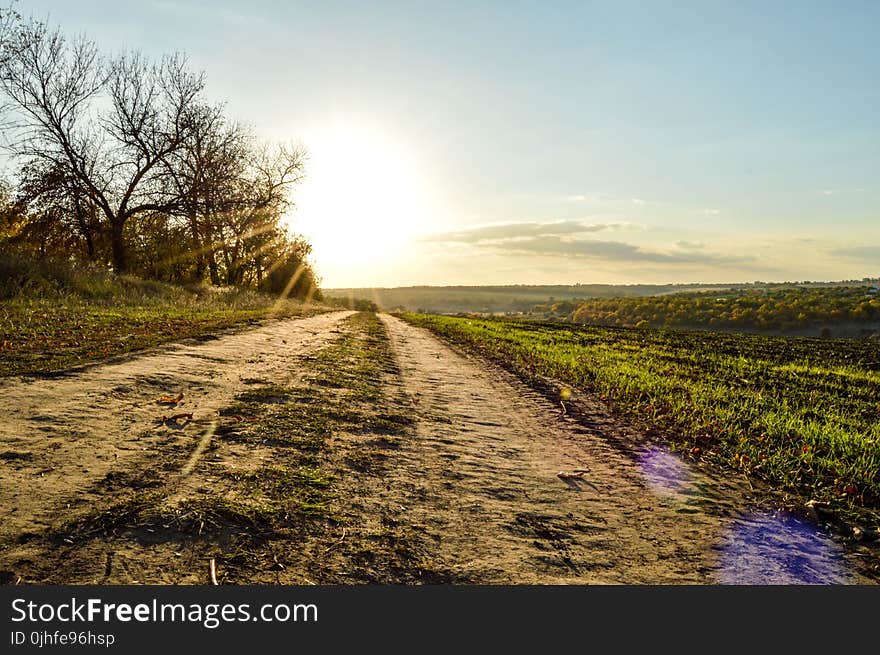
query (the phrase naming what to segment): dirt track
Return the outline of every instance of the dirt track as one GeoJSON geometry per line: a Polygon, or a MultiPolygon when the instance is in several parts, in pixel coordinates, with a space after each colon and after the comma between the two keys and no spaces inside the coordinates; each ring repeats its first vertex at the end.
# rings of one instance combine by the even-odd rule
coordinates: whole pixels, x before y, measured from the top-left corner
{"type": "Polygon", "coordinates": [[[401,362],[403,390],[410,394],[419,418],[417,443],[408,454],[409,479],[422,499],[409,513],[435,529],[442,540],[441,554],[448,565],[480,581],[519,583],[838,583],[866,581],[848,570],[838,548],[831,540],[797,521],[780,521],[762,512],[744,513],[750,500],[740,486],[707,477],[661,449],[649,448],[627,454],[613,444],[631,440],[600,405],[587,406],[589,428],[562,415],[562,409],[509,375],[457,353],[426,332],[385,315],[384,319],[401,362]]]}
{"type": "MultiPolygon", "coordinates": [[[[624,447],[638,438],[589,398],[571,398],[585,412],[578,422],[563,414],[561,407],[502,371],[454,351],[427,332],[383,315],[400,373],[386,375],[387,399],[406,405],[415,419],[414,430],[376,480],[351,474],[340,476],[340,497],[358,499],[348,510],[351,540],[380,514],[421,535],[439,569],[450,572],[450,579],[479,583],[658,583],[866,583],[837,544],[808,525],[750,510],[748,488],[707,476],[660,449],[624,447]]],[[[290,320],[200,343],[169,347],[119,363],[75,371],[56,379],[5,379],[0,384],[5,412],[0,419],[0,549],[0,567],[15,574],[17,563],[40,556],[28,536],[58,524],[69,509],[101,501],[95,483],[110,474],[153,467],[164,449],[192,446],[194,437],[207,428],[209,419],[249,383],[287,384],[297,376],[295,360],[332,342],[343,312],[303,319],[290,320]],[[177,428],[156,421],[161,413],[194,412],[194,420],[177,428]],[[156,409],[156,397],[183,391],[186,398],[176,410],[156,409]]],[[[242,448],[224,454],[230,467],[250,454],[242,448]]],[[[356,443],[356,434],[334,436],[340,449],[356,443]]],[[[142,568],[137,581],[187,580],[153,576],[142,568]]],[[[339,543],[335,534],[329,544],[318,549],[323,554],[339,543]]],[[[333,557],[344,558],[345,549],[339,546],[333,557]]]]}
{"type": "Polygon", "coordinates": [[[301,319],[288,319],[259,328],[214,338],[171,345],[121,362],[75,370],[53,379],[33,378],[0,378],[3,411],[0,415],[0,479],[0,544],[10,558],[26,536],[52,526],[72,506],[99,500],[95,484],[109,473],[150,466],[159,451],[179,443],[189,446],[193,434],[206,430],[211,417],[252,379],[286,382],[291,376],[290,357],[312,351],[326,344],[336,323],[350,312],[338,312],[301,319]],[[183,391],[184,399],[178,406],[157,407],[156,398],[176,395],[183,391]],[[161,424],[161,416],[192,412],[194,421],[161,424]]]}

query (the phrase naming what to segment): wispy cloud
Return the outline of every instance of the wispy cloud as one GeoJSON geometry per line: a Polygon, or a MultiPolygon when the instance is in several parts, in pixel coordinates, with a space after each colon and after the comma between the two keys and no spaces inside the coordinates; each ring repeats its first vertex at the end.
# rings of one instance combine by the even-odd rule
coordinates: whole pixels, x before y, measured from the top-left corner
{"type": "Polygon", "coordinates": [[[590,238],[590,235],[605,231],[613,231],[640,227],[629,223],[589,223],[573,220],[566,220],[548,223],[525,222],[488,225],[423,236],[422,241],[442,243],[461,243],[487,250],[499,255],[521,256],[526,255],[562,258],[572,258],[620,263],[642,263],[686,265],[691,264],[716,265],[740,264],[753,261],[754,257],[710,253],[702,242],[679,241],[672,250],[653,250],[620,241],[590,238]]]}
{"type": "Polygon", "coordinates": [[[859,246],[839,248],[830,251],[831,256],[843,257],[867,260],[873,260],[880,263],[880,245],[867,245],[865,246],[859,246]]]}
{"type": "Polygon", "coordinates": [[[566,220],[549,223],[531,222],[508,223],[487,225],[447,232],[431,234],[421,238],[425,241],[446,242],[459,242],[476,244],[486,242],[501,242],[530,237],[567,236],[619,229],[630,227],[629,223],[588,223],[572,220],[566,220]]]}
{"type": "Polygon", "coordinates": [[[700,250],[705,248],[706,244],[702,242],[684,241],[685,240],[676,242],[677,247],[684,250],[700,250]]]}
{"type": "Polygon", "coordinates": [[[721,255],[702,251],[684,251],[680,250],[668,252],[647,250],[625,242],[589,239],[567,239],[556,236],[543,236],[531,238],[512,240],[503,243],[493,244],[493,248],[511,254],[524,254],[581,258],[621,262],[645,262],[665,264],[693,264],[716,265],[741,264],[755,260],[752,256],[721,255]]]}
{"type": "Polygon", "coordinates": [[[572,194],[572,195],[563,196],[562,200],[569,202],[596,202],[600,200],[600,196],[593,194],[572,194]]]}
{"type": "Polygon", "coordinates": [[[831,196],[835,196],[852,193],[859,193],[865,191],[865,189],[861,187],[855,187],[853,188],[835,188],[823,189],[820,191],[821,195],[828,197],[831,196]]]}

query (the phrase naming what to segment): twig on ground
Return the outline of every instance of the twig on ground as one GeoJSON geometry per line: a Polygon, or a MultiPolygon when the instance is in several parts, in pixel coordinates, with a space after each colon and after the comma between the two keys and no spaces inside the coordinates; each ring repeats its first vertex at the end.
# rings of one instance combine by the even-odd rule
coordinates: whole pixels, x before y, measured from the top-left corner
{"type": "Polygon", "coordinates": [[[337,546],[342,543],[345,538],[346,534],[346,528],[343,528],[342,535],[338,540],[323,550],[323,554],[327,553],[333,548],[337,546]]]}

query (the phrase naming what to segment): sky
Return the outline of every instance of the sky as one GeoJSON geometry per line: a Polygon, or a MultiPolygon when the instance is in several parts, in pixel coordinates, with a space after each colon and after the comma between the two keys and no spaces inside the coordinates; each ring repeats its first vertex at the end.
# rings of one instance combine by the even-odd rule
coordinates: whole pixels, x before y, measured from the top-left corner
{"type": "Polygon", "coordinates": [[[286,218],[290,230],[312,242],[314,263],[325,287],[429,285],[724,282],[862,279],[880,276],[880,41],[880,2],[420,2],[317,2],[71,1],[19,1],[18,10],[91,37],[109,53],[132,48],[153,56],[181,50],[206,76],[209,97],[225,102],[229,116],[248,122],[263,139],[302,144],[308,153],[305,179],[293,192],[295,207],[286,218]]]}

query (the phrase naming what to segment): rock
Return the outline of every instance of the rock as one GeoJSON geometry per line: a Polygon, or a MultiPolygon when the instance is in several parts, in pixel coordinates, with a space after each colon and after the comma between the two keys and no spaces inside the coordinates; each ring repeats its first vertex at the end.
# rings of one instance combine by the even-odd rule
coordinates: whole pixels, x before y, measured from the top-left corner
{"type": "Polygon", "coordinates": [[[819,501],[814,499],[807,502],[804,507],[807,514],[812,520],[818,523],[821,516],[827,516],[832,514],[829,504],[827,502],[819,501]]]}
{"type": "Polygon", "coordinates": [[[854,540],[862,542],[876,541],[880,535],[877,530],[867,528],[863,528],[860,526],[852,526],[852,536],[854,540]]]}

